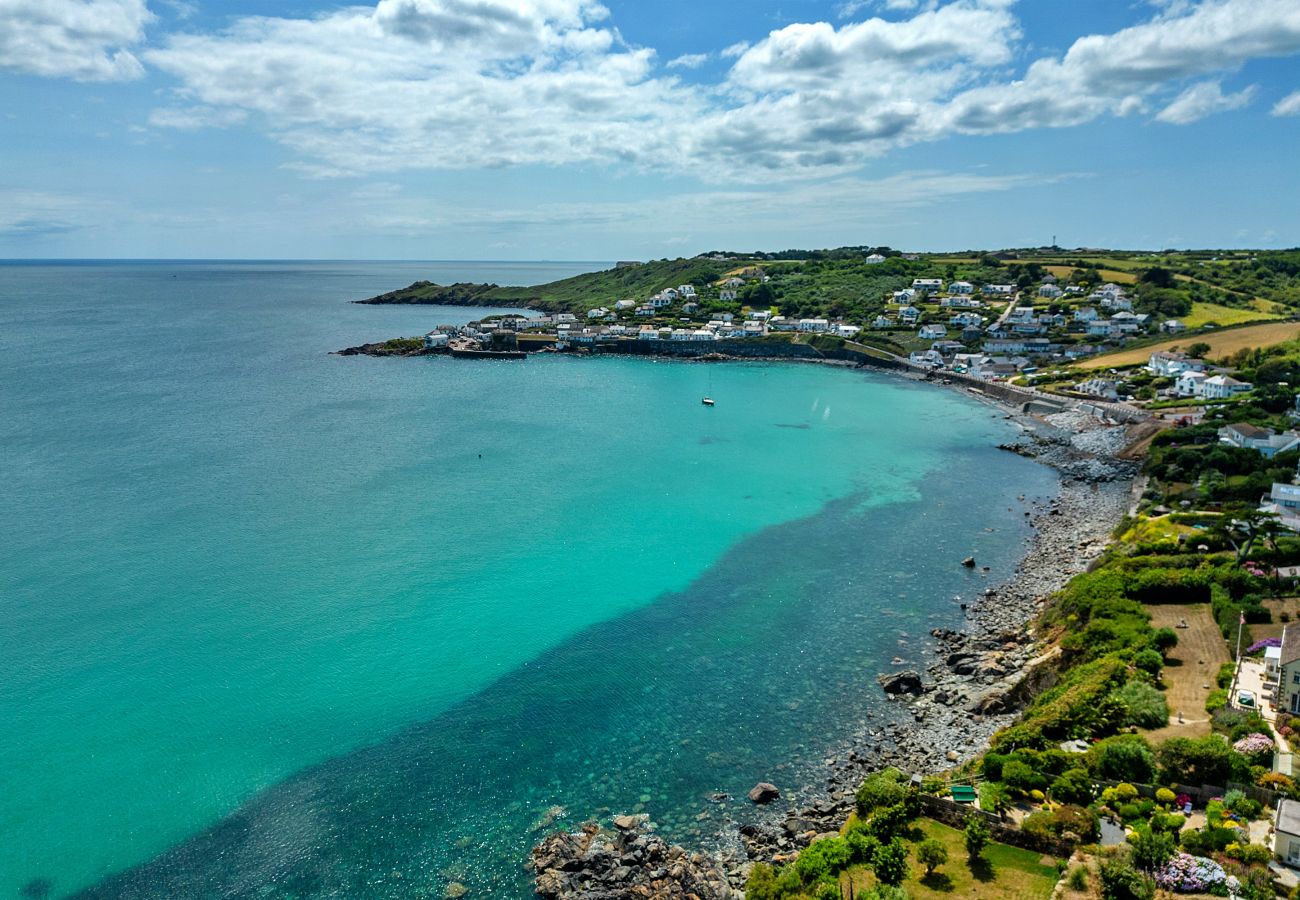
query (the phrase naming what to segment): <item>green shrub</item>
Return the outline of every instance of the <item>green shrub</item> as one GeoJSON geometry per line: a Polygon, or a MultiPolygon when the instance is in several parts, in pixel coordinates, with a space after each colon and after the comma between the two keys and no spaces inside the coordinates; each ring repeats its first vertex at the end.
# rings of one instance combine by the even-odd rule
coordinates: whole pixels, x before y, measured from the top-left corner
{"type": "Polygon", "coordinates": [[[901,884],[906,877],[908,868],[908,846],[899,838],[895,838],[887,844],[881,845],[875,852],[872,862],[872,868],[878,880],[885,884],[896,886],[901,884]]]}
{"type": "Polygon", "coordinates": [[[1184,832],[1181,836],[1181,844],[1184,851],[1192,855],[1207,856],[1222,852],[1228,844],[1237,841],[1237,834],[1235,829],[1208,826],[1202,830],[1184,832]]]}
{"type": "Polygon", "coordinates": [[[1011,807],[1011,799],[1004,785],[997,782],[984,782],[979,789],[979,803],[982,810],[1000,815],[1006,812],[1011,807]]]}
{"type": "Polygon", "coordinates": [[[1138,805],[1134,803],[1124,803],[1118,807],[1117,812],[1122,820],[1126,823],[1134,822],[1143,817],[1138,805]]]}
{"type": "Polygon", "coordinates": [[[1136,867],[1147,872],[1153,872],[1174,856],[1176,847],[1173,837],[1166,833],[1154,831],[1138,832],[1132,843],[1132,860],[1136,867]]]}
{"type": "Polygon", "coordinates": [[[1220,688],[1211,691],[1207,696],[1205,703],[1206,712],[1212,715],[1226,707],[1229,699],[1229,692],[1227,688],[1220,688]]]}
{"type": "Polygon", "coordinates": [[[1087,890],[1089,881],[1087,868],[1083,866],[1078,866],[1071,870],[1067,882],[1068,887],[1072,890],[1078,892],[1082,892],[1087,890]]]}
{"type": "Polygon", "coordinates": [[[1093,770],[1099,778],[1114,781],[1128,781],[1140,783],[1149,783],[1156,773],[1156,758],[1150,746],[1145,739],[1137,736],[1120,736],[1105,741],[1091,749],[1089,755],[1093,770]]]}
{"type": "Polygon", "coordinates": [[[1234,679],[1236,667],[1235,663],[1231,662],[1222,663],[1216,675],[1215,683],[1217,687],[1225,689],[1230,687],[1234,679]]]}
{"type": "Polygon", "coordinates": [[[1148,673],[1154,677],[1159,677],[1164,665],[1164,659],[1161,653],[1154,649],[1149,648],[1139,651],[1134,658],[1134,665],[1139,669],[1148,673]]]}
{"type": "Polygon", "coordinates": [[[1165,626],[1154,631],[1151,636],[1151,646],[1163,654],[1176,647],[1178,643],[1178,637],[1176,632],[1171,628],[1165,626]]]}
{"type": "Polygon", "coordinates": [[[1168,783],[1203,784],[1224,784],[1231,773],[1233,751],[1223,736],[1211,734],[1202,738],[1175,737],[1168,740],[1160,746],[1156,752],[1161,781],[1168,783]]]}
{"type": "Polygon", "coordinates": [[[1170,788],[1162,787],[1156,791],[1155,798],[1159,803],[1167,806],[1173,804],[1177,798],[1175,794],[1170,788]]]}
{"type": "Polygon", "coordinates": [[[1102,896],[1108,900],[1152,900],[1155,892],[1154,882],[1144,876],[1136,870],[1127,857],[1119,856],[1102,861],[1099,874],[1102,885],[1102,896]]]}
{"type": "MultiPolygon", "coordinates": [[[[1151,729],[1159,728],[1168,724],[1169,712],[1165,697],[1158,689],[1146,682],[1134,680],[1127,683],[1115,694],[1127,711],[1126,724],[1151,729]]],[[[1155,651],[1142,651],[1146,653],[1155,651]]]]}
{"type": "Polygon", "coordinates": [[[1023,793],[1028,793],[1033,790],[1042,790],[1048,786],[1047,779],[1034,770],[1025,762],[1018,758],[1014,758],[1005,763],[1002,768],[1002,780],[1009,789],[1023,793]]]}
{"type": "Polygon", "coordinates": [[[1085,842],[1092,842],[1100,836],[1099,818],[1096,812],[1085,807],[1072,805],[1063,805],[1054,809],[1037,811],[1026,817],[1022,823],[1022,830],[1035,834],[1057,838],[1070,834],[1085,842]]]}
{"type": "Polygon", "coordinates": [[[866,777],[856,794],[856,806],[859,817],[867,818],[876,808],[891,806],[901,802],[908,791],[903,784],[903,773],[896,768],[890,767],[866,777]]]}
{"type": "Polygon", "coordinates": [[[1091,778],[1085,770],[1079,769],[1073,769],[1063,774],[1052,783],[1050,790],[1053,800],[1063,803],[1085,805],[1092,801],[1094,792],[1091,778]]]}

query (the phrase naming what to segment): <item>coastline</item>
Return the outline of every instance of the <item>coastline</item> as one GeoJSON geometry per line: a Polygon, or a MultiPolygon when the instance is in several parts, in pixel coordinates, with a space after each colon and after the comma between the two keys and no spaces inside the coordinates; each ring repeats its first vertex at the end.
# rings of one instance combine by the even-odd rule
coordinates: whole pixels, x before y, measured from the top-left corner
{"type": "MultiPolygon", "coordinates": [[[[907,773],[925,774],[956,767],[984,750],[995,732],[1013,722],[1025,704],[1056,681],[1055,652],[1041,648],[1030,630],[1048,597],[1102,556],[1112,532],[1131,506],[1140,464],[1120,457],[1141,428],[1106,424],[1078,408],[1037,418],[995,396],[948,384],[1012,418],[1023,431],[1020,440],[1002,447],[1054,468],[1060,477],[1055,495],[1036,503],[1024,555],[1011,576],[962,604],[967,619],[959,630],[933,629],[923,650],[925,669],[880,673],[870,685],[864,672],[863,690],[885,690],[893,715],[871,715],[822,748],[822,764],[793,784],[781,784],[778,802],[738,809],[732,824],[693,850],[669,844],[655,834],[647,816],[615,816],[613,830],[588,821],[578,831],[553,833],[534,847],[530,864],[537,875],[536,892],[542,897],[571,898],[623,895],[599,893],[613,889],[637,895],[741,898],[750,867],[757,862],[787,862],[821,834],[836,833],[853,809],[855,790],[868,773],[893,764],[907,773]]],[[[917,373],[893,372],[913,380],[926,380],[917,373]]]]}

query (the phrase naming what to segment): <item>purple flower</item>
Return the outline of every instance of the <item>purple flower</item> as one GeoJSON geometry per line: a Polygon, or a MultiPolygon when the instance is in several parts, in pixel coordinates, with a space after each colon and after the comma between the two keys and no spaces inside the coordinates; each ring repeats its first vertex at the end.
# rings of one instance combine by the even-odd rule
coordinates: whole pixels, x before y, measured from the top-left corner
{"type": "Polygon", "coordinates": [[[1267,647],[1281,647],[1281,639],[1276,637],[1270,637],[1255,642],[1248,647],[1246,651],[1249,654],[1253,654],[1267,647]]]}

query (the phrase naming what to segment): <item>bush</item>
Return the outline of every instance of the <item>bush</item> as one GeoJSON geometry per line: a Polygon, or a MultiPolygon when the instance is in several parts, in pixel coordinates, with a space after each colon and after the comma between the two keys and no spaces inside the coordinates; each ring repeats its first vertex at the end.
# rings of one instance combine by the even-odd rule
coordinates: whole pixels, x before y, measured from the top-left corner
{"type": "Polygon", "coordinates": [[[812,884],[826,877],[835,875],[849,865],[851,855],[848,843],[842,838],[836,837],[816,841],[800,853],[794,865],[797,873],[804,884],[812,884]]]}
{"type": "Polygon", "coordinates": [[[1002,767],[1002,780],[1009,789],[1022,793],[1027,793],[1032,790],[1040,790],[1047,787],[1047,779],[1035,771],[1025,762],[1018,758],[1014,758],[1007,761],[1002,767]]]}
{"type": "Polygon", "coordinates": [[[984,782],[979,789],[979,803],[982,810],[1000,815],[1006,812],[1011,807],[1011,800],[1004,785],[997,782],[984,782]]]}
{"type": "Polygon", "coordinates": [[[1235,842],[1228,844],[1224,850],[1225,855],[1247,864],[1265,864],[1271,860],[1272,854],[1268,848],[1257,844],[1242,844],[1235,842]]]}
{"type": "Polygon", "coordinates": [[[845,841],[850,853],[851,862],[857,864],[869,864],[880,842],[864,828],[862,823],[858,822],[845,834],[845,841]]]}
{"type": "Polygon", "coordinates": [[[1063,805],[1054,809],[1036,811],[1025,818],[1021,825],[1024,831],[1043,836],[1057,838],[1070,834],[1085,842],[1095,841],[1100,836],[1099,817],[1093,810],[1081,806],[1063,805]]]}
{"type": "Polygon", "coordinates": [[[1155,798],[1158,803],[1168,806],[1175,802],[1176,796],[1172,790],[1163,786],[1156,791],[1155,798]]]}
{"type": "Polygon", "coordinates": [[[1063,803],[1085,805],[1092,801],[1094,792],[1091,778],[1085,770],[1075,769],[1063,774],[1052,783],[1050,790],[1053,800],[1063,803]]]}
{"type": "Polygon", "coordinates": [[[1159,747],[1156,753],[1161,780],[1167,783],[1203,784],[1225,784],[1232,771],[1232,749],[1222,736],[1212,734],[1202,738],[1171,738],[1159,747]]]}
{"type": "Polygon", "coordinates": [[[902,802],[907,790],[903,783],[903,773],[895,767],[889,767],[866,778],[856,794],[856,806],[859,817],[866,818],[877,808],[891,806],[902,802]]]}
{"type": "Polygon", "coordinates": [[[1166,833],[1151,831],[1137,832],[1136,838],[1132,842],[1132,861],[1138,868],[1149,873],[1154,872],[1174,856],[1176,847],[1173,837],[1166,833]]]}
{"type": "Polygon", "coordinates": [[[1155,649],[1163,654],[1176,647],[1178,643],[1178,637],[1176,632],[1171,628],[1165,626],[1154,631],[1151,636],[1151,646],[1155,649]]]}
{"type": "Polygon", "coordinates": [[[1150,729],[1161,728],[1168,724],[1169,712],[1165,697],[1157,688],[1145,682],[1135,680],[1129,682],[1117,692],[1117,697],[1128,712],[1126,724],[1150,729]]]}
{"type": "Polygon", "coordinates": [[[1156,771],[1156,759],[1148,743],[1140,737],[1126,736],[1111,739],[1104,742],[1090,752],[1094,770],[1098,777],[1106,780],[1148,783],[1153,779],[1156,771]]]}
{"type": "Polygon", "coordinates": [[[927,876],[937,868],[948,862],[948,853],[944,845],[936,839],[931,838],[923,840],[917,847],[915,853],[917,861],[925,867],[927,876]]]}
{"type": "Polygon", "coordinates": [[[1148,648],[1138,652],[1134,658],[1134,664],[1137,668],[1150,674],[1154,677],[1159,677],[1164,665],[1164,658],[1158,650],[1148,648]]]}
{"type": "Polygon", "coordinates": [[[1229,691],[1225,688],[1219,688],[1211,691],[1207,696],[1205,703],[1205,711],[1213,715],[1226,708],[1229,700],[1229,691]]]}
{"type": "Polygon", "coordinates": [[[1226,689],[1230,687],[1235,675],[1236,665],[1232,662],[1228,662],[1221,665],[1215,679],[1217,688],[1226,689]]]}
{"type": "Polygon", "coordinates": [[[1067,880],[1067,884],[1070,889],[1077,892],[1082,892],[1087,890],[1089,881],[1087,868],[1083,866],[1079,866],[1071,870],[1067,880]]]}
{"type": "Polygon", "coordinates": [[[1185,832],[1181,837],[1181,845],[1186,852],[1198,856],[1207,856],[1224,851],[1227,845],[1237,840],[1237,834],[1235,829],[1208,826],[1202,830],[1185,832]]]}
{"type": "Polygon", "coordinates": [[[1151,900],[1154,896],[1154,883],[1137,871],[1126,857],[1120,856],[1103,861],[1100,868],[1100,878],[1102,885],[1102,896],[1108,900],[1151,900]]]}
{"type": "Polygon", "coordinates": [[[900,838],[895,838],[887,844],[881,845],[875,852],[872,862],[872,868],[878,880],[887,885],[897,886],[901,884],[906,877],[908,868],[908,847],[900,838]]]}

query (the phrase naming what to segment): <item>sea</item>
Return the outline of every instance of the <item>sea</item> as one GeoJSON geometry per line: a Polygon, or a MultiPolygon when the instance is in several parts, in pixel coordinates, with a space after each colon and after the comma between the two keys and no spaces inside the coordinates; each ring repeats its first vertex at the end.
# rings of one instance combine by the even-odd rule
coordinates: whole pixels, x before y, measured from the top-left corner
{"type": "Polygon", "coordinates": [[[487,309],[350,304],[419,279],[531,285],[609,266],[607,262],[9,261],[0,271],[0,898],[417,897],[530,897],[527,850],[549,830],[622,813],[646,813],[666,837],[706,846],[756,814],[744,793],[762,779],[792,795],[820,781],[827,748],[893,713],[874,680],[895,659],[921,666],[930,628],[961,626],[960,601],[1009,576],[1026,548],[1028,504],[1055,492],[1053,472],[997,447],[1017,431],[1000,411],[953,390],[864,370],[794,363],[711,363],[547,354],[520,361],[344,357],[330,351],[481,317],[487,309]],[[992,572],[961,566],[969,554],[992,572]]]}

